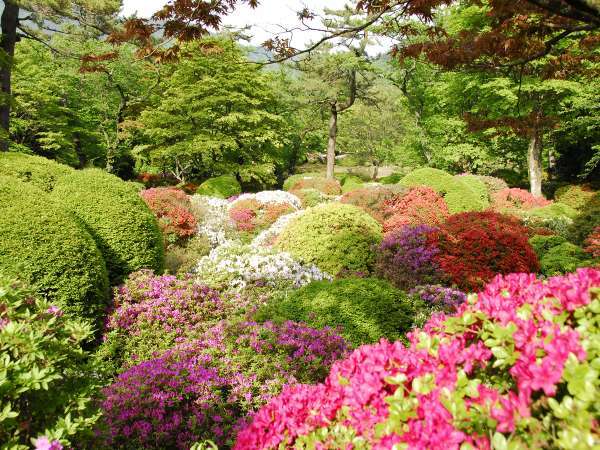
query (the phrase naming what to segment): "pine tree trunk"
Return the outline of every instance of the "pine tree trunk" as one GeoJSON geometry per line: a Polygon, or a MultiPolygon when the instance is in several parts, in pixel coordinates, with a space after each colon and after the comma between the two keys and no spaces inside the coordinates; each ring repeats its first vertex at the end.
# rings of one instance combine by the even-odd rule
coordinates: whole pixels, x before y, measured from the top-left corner
{"type": "Polygon", "coordinates": [[[336,148],[337,130],[337,117],[338,113],[337,106],[334,102],[331,106],[330,115],[329,130],[329,134],[327,152],[327,168],[326,177],[329,179],[334,179],[335,152],[336,148]]]}
{"type": "Polygon", "coordinates": [[[2,99],[0,99],[0,125],[2,134],[0,137],[0,151],[4,151],[8,150],[9,138],[10,112],[11,94],[11,81],[12,61],[14,54],[15,45],[17,40],[17,31],[19,11],[19,6],[10,0],[4,0],[4,9],[0,21],[2,33],[0,40],[0,47],[6,55],[6,63],[0,66],[0,82],[2,93],[2,99]]]}
{"type": "Polygon", "coordinates": [[[537,197],[542,197],[542,138],[540,130],[536,126],[531,136],[528,151],[528,166],[530,186],[531,194],[537,197]]]}

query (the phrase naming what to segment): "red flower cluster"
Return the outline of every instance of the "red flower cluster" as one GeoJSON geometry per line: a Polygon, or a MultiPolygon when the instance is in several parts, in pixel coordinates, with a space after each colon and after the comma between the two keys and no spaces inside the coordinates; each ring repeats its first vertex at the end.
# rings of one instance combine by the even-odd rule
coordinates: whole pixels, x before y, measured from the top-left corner
{"type": "Polygon", "coordinates": [[[432,226],[437,226],[449,216],[448,208],[443,198],[429,187],[419,186],[413,188],[406,194],[400,194],[391,199],[384,202],[384,214],[388,216],[384,223],[384,232],[388,232],[400,230],[407,225],[417,225],[424,224],[432,226]]]}
{"type": "Polygon", "coordinates": [[[354,190],[344,194],[340,200],[343,203],[354,205],[362,209],[373,217],[378,221],[383,224],[388,217],[388,215],[384,206],[386,201],[390,201],[394,198],[395,194],[393,190],[389,188],[381,186],[375,187],[367,187],[354,190]]]}
{"type": "Polygon", "coordinates": [[[253,198],[236,201],[229,211],[229,215],[239,231],[252,232],[260,231],[273,224],[280,216],[293,212],[294,207],[287,203],[261,202],[253,198]]]}
{"type": "Polygon", "coordinates": [[[516,209],[522,209],[527,210],[552,204],[552,201],[539,197],[533,196],[532,194],[525,190],[517,188],[507,188],[492,194],[492,207],[497,210],[516,209]]]}
{"type": "Polygon", "coordinates": [[[587,238],[584,243],[585,246],[584,250],[595,258],[600,258],[600,226],[597,226],[587,238]]]}
{"type": "Polygon", "coordinates": [[[436,256],[437,261],[444,272],[448,274],[456,285],[463,290],[475,290],[482,287],[497,274],[506,274],[516,272],[538,272],[539,264],[536,254],[528,242],[527,228],[522,225],[517,218],[494,212],[470,212],[460,213],[449,217],[447,221],[439,227],[438,244],[439,252],[436,256]]]}
{"type": "Polygon", "coordinates": [[[182,191],[177,188],[152,188],[141,192],[141,196],[149,207],[157,217],[162,231],[168,241],[188,238],[192,236],[196,233],[197,221],[191,210],[191,204],[187,195],[182,191]]]}

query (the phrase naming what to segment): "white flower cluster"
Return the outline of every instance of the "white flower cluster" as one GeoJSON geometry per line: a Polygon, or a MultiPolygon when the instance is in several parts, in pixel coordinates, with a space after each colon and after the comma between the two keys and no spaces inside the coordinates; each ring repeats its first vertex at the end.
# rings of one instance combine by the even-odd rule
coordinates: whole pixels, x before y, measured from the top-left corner
{"type": "Polygon", "coordinates": [[[249,193],[243,194],[234,200],[230,205],[233,206],[238,201],[243,200],[254,199],[262,203],[285,203],[289,204],[298,210],[302,208],[301,200],[295,195],[285,191],[278,190],[276,191],[263,191],[256,193],[249,193]]]}
{"type": "Polygon", "coordinates": [[[242,289],[249,284],[260,282],[274,287],[280,283],[290,283],[296,287],[303,286],[311,282],[325,279],[332,280],[331,276],[322,272],[315,266],[308,266],[300,264],[287,253],[274,251],[269,249],[235,243],[229,243],[212,250],[209,255],[202,258],[195,269],[195,274],[205,283],[216,287],[225,286],[235,289],[242,289]]]}
{"type": "Polygon", "coordinates": [[[286,226],[293,220],[301,216],[306,213],[306,210],[299,210],[292,213],[284,215],[280,217],[267,229],[263,231],[255,237],[251,244],[254,246],[268,246],[272,245],[277,236],[279,236],[286,226]]]}
{"type": "Polygon", "coordinates": [[[222,245],[230,241],[230,237],[233,232],[234,228],[228,213],[230,203],[226,200],[214,197],[199,195],[195,195],[191,197],[192,205],[204,211],[203,217],[199,221],[198,230],[198,234],[206,235],[210,243],[213,248],[217,246],[222,245]]]}

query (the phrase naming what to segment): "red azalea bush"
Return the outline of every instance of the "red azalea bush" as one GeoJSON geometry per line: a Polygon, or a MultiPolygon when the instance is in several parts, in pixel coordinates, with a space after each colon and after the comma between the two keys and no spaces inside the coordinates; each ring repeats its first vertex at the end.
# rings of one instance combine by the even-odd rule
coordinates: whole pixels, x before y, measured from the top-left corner
{"type": "Polygon", "coordinates": [[[443,198],[430,187],[420,186],[410,189],[408,193],[396,195],[395,197],[384,202],[384,214],[388,216],[384,223],[384,232],[389,232],[402,229],[405,225],[417,225],[424,224],[432,226],[436,226],[449,216],[448,208],[443,198]]]}
{"type": "Polygon", "coordinates": [[[540,281],[532,274],[513,274],[496,278],[479,294],[461,306],[455,316],[435,315],[424,327],[409,334],[409,346],[383,340],[378,344],[359,347],[348,359],[335,363],[325,383],[316,385],[299,385],[288,387],[255,415],[251,424],[238,435],[234,450],[289,448],[348,449],[356,448],[389,449],[405,448],[426,450],[555,448],[559,449],[594,448],[598,441],[597,401],[600,390],[597,363],[600,357],[598,312],[600,308],[600,270],[580,269],[577,273],[540,281]]]}
{"type": "Polygon", "coordinates": [[[538,197],[534,196],[529,192],[523,189],[515,188],[507,188],[491,194],[492,196],[492,208],[496,210],[519,209],[527,210],[552,204],[553,202],[542,197],[538,197]]]}
{"type": "Polygon", "coordinates": [[[240,231],[254,233],[259,232],[267,228],[271,225],[280,217],[295,211],[294,207],[288,203],[270,202],[261,202],[255,198],[237,200],[233,206],[229,209],[229,215],[236,227],[240,231]]]}
{"type": "Polygon", "coordinates": [[[353,190],[344,194],[340,200],[341,203],[351,204],[360,208],[369,214],[379,222],[383,224],[388,216],[385,206],[386,201],[390,201],[395,197],[399,199],[401,194],[388,187],[382,186],[375,186],[371,187],[366,187],[353,190]]]}
{"type": "Polygon", "coordinates": [[[587,238],[584,243],[585,249],[584,247],[585,252],[589,253],[595,258],[600,258],[600,226],[597,226],[587,238]]]}
{"type": "Polygon", "coordinates": [[[176,188],[166,187],[162,187],[144,190],[140,194],[146,203],[156,216],[163,233],[168,243],[173,243],[179,240],[187,239],[195,234],[197,230],[197,221],[191,210],[191,203],[189,197],[182,191],[176,188]]]}
{"type": "Polygon", "coordinates": [[[451,215],[446,222],[439,227],[437,246],[439,250],[436,259],[442,270],[449,275],[453,283],[463,290],[475,290],[480,288],[497,274],[506,274],[516,272],[539,272],[539,263],[536,255],[528,241],[528,230],[514,217],[490,211],[484,212],[468,212],[451,215]]]}

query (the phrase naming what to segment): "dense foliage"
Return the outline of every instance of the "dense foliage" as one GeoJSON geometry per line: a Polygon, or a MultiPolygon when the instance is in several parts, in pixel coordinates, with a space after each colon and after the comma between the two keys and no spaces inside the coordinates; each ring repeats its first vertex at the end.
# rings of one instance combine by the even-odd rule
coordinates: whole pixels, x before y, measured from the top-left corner
{"type": "Polygon", "coordinates": [[[340,448],[358,444],[363,448],[395,448],[399,445],[433,449],[464,446],[483,448],[591,448],[597,436],[595,400],[600,386],[596,365],[598,360],[598,320],[600,271],[582,270],[576,274],[539,281],[533,275],[515,274],[497,278],[460,309],[456,317],[435,316],[425,326],[409,333],[410,347],[385,341],[358,349],[347,359],[334,365],[325,384],[291,386],[255,415],[251,425],[239,434],[235,448],[264,449],[285,446],[340,448]]]}
{"type": "Polygon", "coordinates": [[[90,233],[68,212],[56,200],[32,185],[9,177],[0,177],[0,271],[8,276],[17,277],[29,284],[36,294],[58,305],[70,314],[95,320],[99,320],[106,306],[108,298],[108,283],[106,265],[90,233]]]}
{"type": "Polygon", "coordinates": [[[0,439],[4,448],[19,449],[28,449],[33,439],[38,438],[74,444],[73,436],[91,426],[97,418],[91,406],[91,401],[97,382],[93,376],[93,367],[89,365],[89,354],[81,348],[92,338],[92,330],[89,324],[65,315],[59,307],[40,298],[37,294],[20,283],[0,278],[0,343],[2,379],[0,386],[0,409],[2,413],[0,423],[0,439]]]}
{"type": "Polygon", "coordinates": [[[173,188],[152,188],[141,192],[142,198],[158,219],[158,223],[167,243],[173,243],[192,237],[196,232],[197,222],[191,210],[191,202],[187,195],[181,190],[173,188]]]}
{"type": "Polygon", "coordinates": [[[289,252],[293,257],[306,264],[313,264],[329,274],[336,275],[343,270],[354,272],[364,272],[370,270],[374,261],[373,246],[379,243],[381,239],[381,226],[377,221],[357,207],[350,205],[335,203],[316,206],[291,222],[283,231],[278,238],[276,247],[281,250],[289,252]]]}
{"type": "Polygon", "coordinates": [[[384,223],[384,229],[385,233],[400,230],[407,225],[413,225],[426,224],[432,226],[438,225],[449,216],[449,210],[443,198],[432,189],[428,187],[412,187],[406,194],[398,194],[386,201],[383,205],[385,215],[388,217],[384,223]]]}
{"type": "Polygon", "coordinates": [[[383,337],[393,340],[401,338],[412,326],[416,307],[405,293],[395,288],[387,282],[373,278],[348,278],[332,281],[315,282],[291,293],[275,297],[270,303],[257,313],[257,320],[271,319],[277,322],[288,320],[303,322],[317,328],[328,326],[338,329],[340,334],[355,346],[376,342],[383,337]]]}
{"type": "Polygon", "coordinates": [[[201,184],[196,191],[197,194],[221,198],[228,198],[240,194],[242,190],[240,184],[234,176],[230,175],[223,175],[208,179],[201,184]]]}
{"type": "Polygon", "coordinates": [[[59,178],[73,172],[69,167],[41,157],[9,152],[0,154],[0,175],[14,177],[24,182],[30,182],[39,189],[46,192],[51,192],[59,178]]]}

